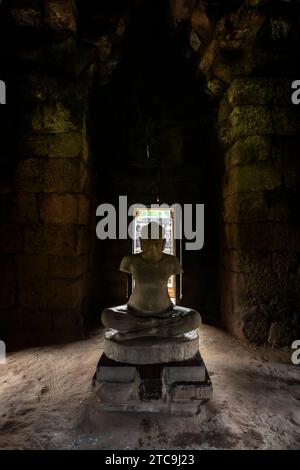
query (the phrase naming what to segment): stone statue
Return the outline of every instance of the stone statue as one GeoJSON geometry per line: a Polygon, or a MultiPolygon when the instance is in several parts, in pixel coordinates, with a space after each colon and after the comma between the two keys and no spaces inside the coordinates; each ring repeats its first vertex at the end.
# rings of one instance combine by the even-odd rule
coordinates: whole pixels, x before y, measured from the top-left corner
{"type": "Polygon", "coordinates": [[[165,241],[163,227],[155,222],[151,222],[141,230],[141,253],[124,257],[121,262],[120,270],[132,275],[134,279],[134,288],[127,304],[105,309],[102,313],[102,322],[105,327],[117,330],[117,337],[119,341],[142,337],[176,337],[196,329],[201,323],[201,316],[197,311],[174,305],[171,300],[168,293],[168,280],[171,276],[184,272],[176,256],[164,254],[165,241]]]}

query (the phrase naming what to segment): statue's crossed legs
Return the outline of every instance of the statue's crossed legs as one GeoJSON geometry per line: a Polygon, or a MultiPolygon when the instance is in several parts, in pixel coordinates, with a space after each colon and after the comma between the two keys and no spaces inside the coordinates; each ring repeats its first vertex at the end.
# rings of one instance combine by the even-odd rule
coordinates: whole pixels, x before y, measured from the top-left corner
{"type": "Polygon", "coordinates": [[[102,313],[101,319],[103,324],[106,328],[110,328],[118,330],[118,340],[126,340],[135,338],[148,336],[165,337],[172,337],[182,335],[199,327],[201,323],[201,316],[197,311],[183,307],[175,306],[171,309],[162,313],[161,317],[156,316],[146,317],[139,316],[137,312],[126,304],[119,306],[105,309],[102,313]]]}

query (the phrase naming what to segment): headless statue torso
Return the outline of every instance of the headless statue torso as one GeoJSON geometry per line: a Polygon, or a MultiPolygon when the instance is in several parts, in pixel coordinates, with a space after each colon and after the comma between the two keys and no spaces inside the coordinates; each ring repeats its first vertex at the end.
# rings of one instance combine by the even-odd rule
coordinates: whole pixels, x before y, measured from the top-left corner
{"type": "Polygon", "coordinates": [[[162,234],[163,228],[157,224],[151,223],[143,229],[149,232],[154,227],[158,228],[158,237],[154,238],[146,237],[141,237],[141,253],[124,257],[121,262],[120,270],[132,275],[135,283],[133,292],[130,297],[127,304],[105,309],[102,313],[102,322],[105,327],[117,330],[121,341],[138,337],[149,336],[159,336],[168,337],[181,335],[198,327],[201,323],[201,316],[197,311],[173,305],[168,294],[168,279],[172,276],[183,272],[178,259],[174,256],[163,253],[165,242],[162,234]]]}
{"type": "Polygon", "coordinates": [[[124,257],[120,266],[120,270],[128,273],[132,275],[134,279],[134,289],[128,301],[128,306],[135,310],[136,314],[144,317],[151,316],[164,316],[163,314],[173,308],[173,304],[169,296],[168,289],[168,279],[172,276],[183,272],[178,259],[174,256],[163,253],[159,260],[144,260],[142,253],[124,257]]]}

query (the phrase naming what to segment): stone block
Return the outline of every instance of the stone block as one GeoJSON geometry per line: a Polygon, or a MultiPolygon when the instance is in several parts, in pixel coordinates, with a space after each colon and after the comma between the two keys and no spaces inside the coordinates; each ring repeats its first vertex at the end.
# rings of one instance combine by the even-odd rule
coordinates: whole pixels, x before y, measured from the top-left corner
{"type": "Polygon", "coordinates": [[[242,322],[242,328],[244,337],[249,341],[259,346],[267,343],[270,327],[271,321],[264,316],[263,312],[260,307],[254,307],[249,313],[249,309],[243,309],[244,316],[242,322]]]}
{"type": "Polygon", "coordinates": [[[224,254],[225,262],[226,269],[233,272],[238,273],[249,273],[268,272],[272,272],[272,255],[268,253],[254,251],[242,250],[233,250],[224,254]]]}
{"type": "Polygon", "coordinates": [[[121,383],[103,382],[98,384],[96,388],[96,394],[102,405],[108,404],[112,404],[116,403],[125,404],[129,402],[137,399],[137,389],[135,383],[121,383]]]}
{"type": "Polygon", "coordinates": [[[97,369],[96,378],[98,382],[102,382],[125,383],[132,383],[135,381],[137,372],[136,367],[131,367],[127,366],[119,367],[115,366],[115,367],[104,366],[97,369]]]}
{"type": "Polygon", "coordinates": [[[22,232],[20,226],[13,224],[2,224],[0,227],[0,252],[5,253],[12,253],[10,254],[22,252],[23,248],[23,239],[22,232]]]}
{"type": "Polygon", "coordinates": [[[14,272],[12,257],[8,256],[0,256],[0,270],[1,274],[0,293],[0,307],[1,309],[13,307],[15,303],[15,294],[16,290],[14,272]]]}
{"type": "Polygon", "coordinates": [[[293,288],[293,284],[290,279],[289,275],[283,275],[279,277],[276,273],[259,271],[255,273],[232,273],[230,287],[234,307],[249,306],[253,306],[263,304],[268,304],[274,297],[274,292],[278,295],[284,296],[292,294],[293,288]]]}
{"type": "Polygon", "coordinates": [[[37,335],[40,337],[40,341],[38,341],[38,344],[45,344],[51,337],[51,333],[52,325],[51,316],[48,310],[34,306],[35,307],[23,308],[23,329],[25,334],[31,343],[31,345],[34,340],[34,336],[37,335]]]}
{"type": "Polygon", "coordinates": [[[280,192],[269,193],[265,191],[266,192],[260,192],[238,193],[227,196],[224,202],[224,208],[223,213],[224,221],[228,223],[241,223],[267,221],[288,221],[290,217],[290,213],[288,201],[285,201],[284,195],[280,192]]]}
{"type": "Polygon", "coordinates": [[[80,307],[83,297],[83,290],[84,286],[83,283],[82,278],[75,280],[63,280],[61,279],[49,280],[47,284],[48,290],[48,307],[55,309],[55,308],[62,309],[75,309],[76,307],[80,307]]]}
{"type": "Polygon", "coordinates": [[[233,81],[228,90],[227,93],[228,100],[232,108],[242,105],[265,105],[271,103],[274,97],[275,93],[275,81],[271,79],[259,78],[238,78],[233,81]]]}
{"type": "Polygon", "coordinates": [[[185,334],[174,338],[164,338],[152,337],[140,338],[123,341],[119,341],[116,337],[117,331],[113,329],[106,331],[104,345],[104,353],[108,358],[118,362],[122,362],[130,364],[148,364],[163,363],[187,360],[194,357],[198,353],[199,347],[199,338],[197,330],[185,334]]]}
{"type": "Polygon", "coordinates": [[[19,153],[23,158],[44,157],[49,157],[48,144],[48,135],[32,134],[26,134],[21,139],[19,149],[19,153]]]}
{"type": "Polygon", "coordinates": [[[15,263],[16,277],[19,280],[35,280],[46,279],[48,276],[48,256],[43,255],[27,254],[20,254],[15,256],[14,265],[15,263]]]}
{"type": "Polygon", "coordinates": [[[48,27],[55,31],[67,31],[71,33],[76,32],[76,18],[75,13],[74,4],[72,0],[64,0],[63,2],[60,0],[46,0],[44,8],[45,22],[48,27]]]}
{"type": "Polygon", "coordinates": [[[80,227],[72,225],[50,225],[40,224],[26,227],[24,233],[25,253],[53,255],[74,255],[79,254],[79,245],[80,227]]]}
{"type": "Polygon", "coordinates": [[[71,255],[67,256],[53,256],[49,257],[49,278],[57,278],[74,279],[78,277],[84,273],[88,270],[88,255],[76,255],[74,256],[71,255]]]}
{"type": "Polygon", "coordinates": [[[58,158],[72,158],[79,157],[81,153],[82,149],[82,136],[81,132],[70,132],[66,134],[62,134],[50,135],[48,137],[48,147],[49,157],[58,158]]]}
{"type": "Polygon", "coordinates": [[[293,252],[298,250],[294,249],[300,244],[296,233],[291,232],[291,228],[287,223],[273,222],[261,222],[259,223],[227,224],[225,228],[227,248],[230,249],[246,250],[265,251],[285,251],[290,248],[293,252]]]}
{"type": "Polygon", "coordinates": [[[226,185],[225,191],[227,194],[231,194],[239,192],[256,192],[280,188],[281,184],[281,176],[279,171],[275,169],[271,162],[257,162],[252,164],[240,166],[231,167],[228,173],[228,185],[226,185]]]}
{"type": "Polygon", "coordinates": [[[72,309],[80,306],[82,299],[82,284],[81,280],[71,281],[56,279],[58,280],[47,280],[42,279],[38,280],[34,280],[18,281],[18,301],[20,306],[29,308],[32,307],[48,309],[46,308],[72,309]]]}
{"type": "Polygon", "coordinates": [[[83,338],[83,324],[82,311],[81,306],[72,309],[70,308],[52,308],[47,311],[51,314],[53,329],[58,332],[60,331],[63,332],[62,339],[65,342],[68,335],[68,331],[70,334],[70,338],[72,339],[77,337],[79,339],[80,337],[83,338]]]}
{"type": "Polygon", "coordinates": [[[35,280],[26,280],[18,281],[18,305],[22,307],[32,308],[30,307],[39,308],[47,308],[47,302],[48,290],[46,281],[41,279],[35,280]]]}
{"type": "Polygon", "coordinates": [[[65,133],[70,131],[74,131],[78,128],[73,121],[71,115],[72,111],[68,108],[61,102],[57,102],[55,103],[48,103],[43,106],[43,126],[41,130],[44,132],[57,134],[58,133],[65,133]]]}
{"type": "Polygon", "coordinates": [[[175,382],[204,382],[206,378],[206,370],[204,364],[200,365],[192,367],[194,366],[188,367],[190,366],[182,367],[179,366],[175,367],[165,367],[163,370],[163,379],[166,384],[172,384],[175,382]]]}
{"type": "Polygon", "coordinates": [[[78,230],[78,254],[87,254],[90,252],[91,248],[91,235],[89,230],[87,227],[81,226],[78,230]]]}
{"type": "Polygon", "coordinates": [[[55,194],[43,194],[38,196],[38,203],[40,216],[42,221],[46,223],[52,223],[57,224],[61,223],[66,224],[76,224],[78,220],[77,209],[77,196],[68,194],[69,195],[55,194]]]}
{"type": "Polygon", "coordinates": [[[271,137],[267,136],[256,135],[254,136],[248,136],[240,139],[236,141],[226,154],[226,162],[227,168],[239,164],[243,164],[243,165],[251,163],[258,161],[263,161],[268,160],[272,158],[272,154],[271,137]]]}
{"type": "Polygon", "coordinates": [[[36,134],[23,137],[20,150],[21,155],[28,158],[36,157],[63,158],[73,158],[80,157],[82,148],[82,136],[81,132],[67,132],[69,133],[51,134],[42,134],[44,135],[36,134]]]}
{"type": "Polygon", "coordinates": [[[15,181],[15,187],[18,192],[28,192],[32,193],[39,192],[52,193],[50,192],[63,193],[81,193],[85,184],[86,176],[86,169],[82,162],[77,159],[29,159],[18,163],[15,181]]]}
{"type": "Polygon", "coordinates": [[[229,117],[230,132],[231,136],[231,141],[233,142],[239,138],[252,135],[269,135],[273,133],[272,121],[272,117],[270,109],[266,106],[260,105],[256,106],[252,105],[248,105],[246,106],[241,106],[234,108],[229,117]]]}
{"type": "Polygon", "coordinates": [[[18,194],[13,197],[12,203],[11,222],[23,224],[30,223],[34,223],[38,222],[39,218],[37,206],[36,195],[29,193],[24,193],[22,194],[18,194]]]}
{"type": "Polygon", "coordinates": [[[199,353],[195,357],[187,361],[182,361],[173,363],[140,365],[131,366],[125,363],[120,363],[107,358],[105,354],[102,354],[93,379],[93,387],[99,402],[99,409],[105,411],[143,412],[177,414],[182,416],[187,415],[191,416],[199,412],[201,404],[212,397],[212,385],[207,371],[199,353]],[[188,372],[197,368],[205,370],[201,375],[192,372],[192,381],[188,372]],[[174,376],[167,371],[165,373],[165,367],[174,371],[174,376]],[[179,378],[185,380],[181,382],[173,382],[179,378]],[[180,376],[180,369],[186,370],[180,376]],[[195,380],[203,377],[202,381],[195,380]]]}
{"type": "Polygon", "coordinates": [[[191,383],[177,384],[171,387],[171,397],[172,403],[177,405],[181,404],[186,406],[184,409],[188,410],[190,406],[192,408],[197,402],[199,410],[201,401],[210,399],[212,394],[212,388],[210,383],[205,384],[206,378],[200,383],[191,383]]]}
{"type": "Polygon", "coordinates": [[[89,221],[90,211],[90,203],[88,198],[84,195],[79,195],[78,198],[78,223],[84,225],[88,225],[89,221]]]}

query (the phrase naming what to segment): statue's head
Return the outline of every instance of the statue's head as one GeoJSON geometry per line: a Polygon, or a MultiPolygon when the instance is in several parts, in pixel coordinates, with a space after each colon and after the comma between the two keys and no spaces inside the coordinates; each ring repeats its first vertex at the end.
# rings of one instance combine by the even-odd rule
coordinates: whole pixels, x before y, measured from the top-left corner
{"type": "Polygon", "coordinates": [[[141,233],[141,238],[140,240],[142,252],[148,256],[146,257],[152,258],[156,260],[160,258],[165,246],[164,228],[156,222],[151,222],[143,227],[141,233]]]}

